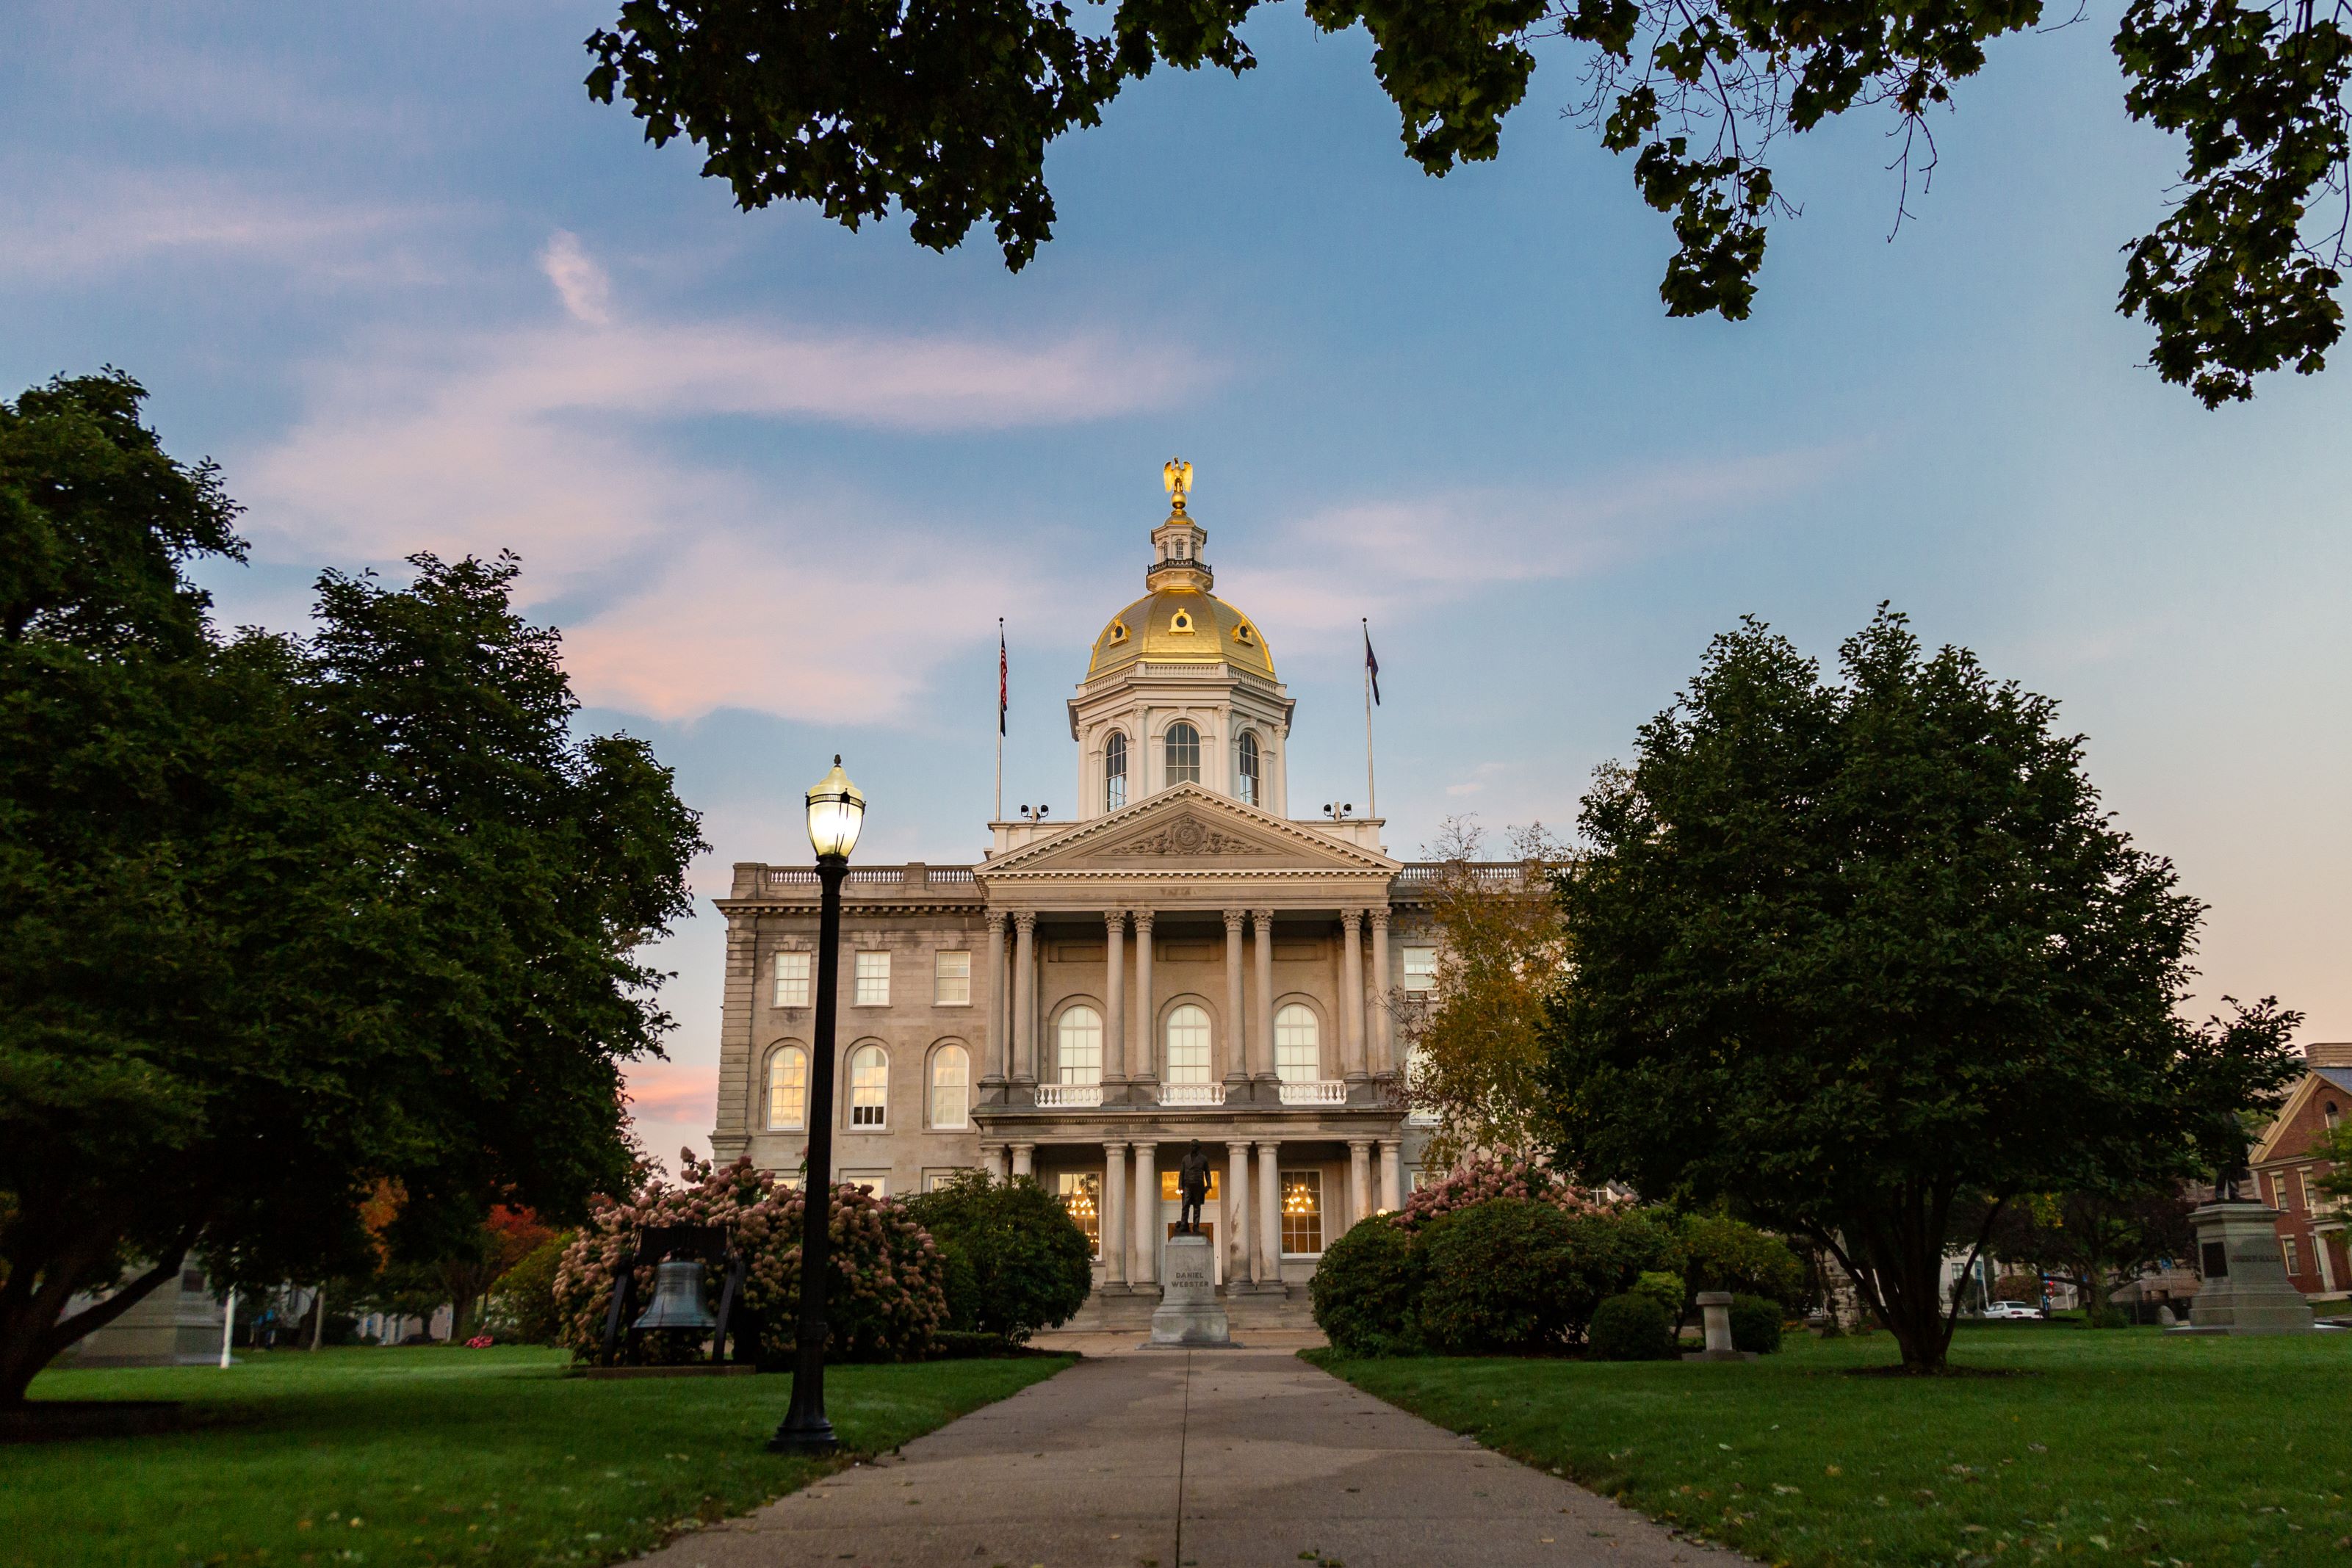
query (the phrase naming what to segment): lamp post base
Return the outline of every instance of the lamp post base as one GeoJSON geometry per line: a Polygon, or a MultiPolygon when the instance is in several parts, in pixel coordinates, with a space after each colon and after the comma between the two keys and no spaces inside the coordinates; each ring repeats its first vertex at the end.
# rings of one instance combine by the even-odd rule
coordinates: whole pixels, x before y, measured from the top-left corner
{"type": "Polygon", "coordinates": [[[769,1451],[776,1453],[814,1454],[830,1453],[838,1447],[838,1440],[830,1421],[821,1416],[810,1421],[788,1417],[778,1428],[767,1446],[769,1451]]]}

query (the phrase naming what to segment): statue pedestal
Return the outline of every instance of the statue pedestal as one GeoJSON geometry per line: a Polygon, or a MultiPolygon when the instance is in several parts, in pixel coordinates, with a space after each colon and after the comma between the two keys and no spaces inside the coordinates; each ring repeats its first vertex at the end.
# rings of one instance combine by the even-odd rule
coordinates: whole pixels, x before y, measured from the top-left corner
{"type": "Polygon", "coordinates": [[[1168,1239],[1162,1256],[1166,1282],[1160,1304],[1153,1312],[1149,1346],[1177,1347],[1224,1347],[1232,1345],[1226,1312],[1215,1296],[1211,1243],[1204,1235],[1181,1235],[1168,1239]]]}
{"type": "Polygon", "coordinates": [[[2315,1333],[2313,1312],[2285,1272],[2273,1224],[2277,1211],[2259,1202],[2223,1202],[2200,1206],[2190,1217],[2198,1237],[2198,1263],[2204,1280],[2190,1305],[2191,1327],[2168,1331],[2175,1333],[2285,1334],[2315,1333]]]}
{"type": "Polygon", "coordinates": [[[1744,1353],[1734,1348],[1729,1322],[1729,1310],[1733,1301],[1732,1293],[1727,1291],[1700,1291],[1695,1299],[1701,1309],[1706,1347],[1699,1352],[1683,1353],[1682,1359],[1687,1362],[1740,1362],[1756,1360],[1756,1353],[1744,1353]]]}

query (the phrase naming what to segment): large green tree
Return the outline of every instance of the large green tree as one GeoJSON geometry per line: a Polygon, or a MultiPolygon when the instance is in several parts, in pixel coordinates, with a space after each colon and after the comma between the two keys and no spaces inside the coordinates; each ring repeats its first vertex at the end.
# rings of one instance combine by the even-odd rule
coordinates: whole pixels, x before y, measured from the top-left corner
{"type": "Polygon", "coordinates": [[[142,388],[112,372],[56,382],[0,406],[0,1404],[19,1399],[41,1365],[168,1279],[191,1248],[229,1278],[318,1279],[373,1261],[362,1205],[391,1193],[390,1245],[419,1260],[446,1255],[501,1201],[562,1218],[628,1176],[620,1064],[656,1051],[667,1022],[634,949],[688,907],[683,869],[700,840],[665,769],[634,739],[577,737],[555,636],[509,608],[514,563],[418,559],[408,587],[332,574],[322,580],[312,638],[218,634],[184,567],[199,557],[239,557],[233,507],[211,466],[175,462],[141,422],[142,388]]]}
{"type": "MultiPolygon", "coordinates": [[[[811,201],[850,228],[903,209],[916,242],[944,250],[984,221],[1015,269],[1050,235],[1055,210],[1043,174],[1046,147],[1068,131],[1095,126],[1121,88],[1161,65],[1245,71],[1255,60],[1240,30],[1255,0],[1123,0],[1090,26],[1063,0],[963,0],[948,5],[868,0],[623,0],[614,24],[590,36],[592,95],[626,98],[656,145],[683,135],[706,149],[705,174],[725,179],[746,210],[782,198],[811,201]]],[[[1986,63],[1989,42],[2045,23],[2043,0],[1306,0],[1306,16],[1323,30],[1366,29],[1375,76],[1399,109],[1405,154],[1433,176],[1498,153],[1503,118],[1525,98],[1540,47],[1574,57],[1584,85],[1570,110],[1632,164],[1641,199],[1670,218],[1677,246],[1659,290],[1669,315],[1746,318],[1755,296],[1769,219],[1792,213],[1771,174],[1772,143],[1858,109],[1891,116],[1903,178],[1897,208],[1935,163],[1930,116],[1986,63]]],[[[2211,404],[2250,396],[2254,374],[2285,366],[2314,373],[2342,332],[2341,275],[2348,249],[2352,0],[2126,0],[2113,42],[2132,116],[2182,136],[2186,168],[2171,212],[2128,249],[2118,308],[2152,326],[2158,371],[2211,404]]]]}
{"type": "Polygon", "coordinates": [[[2235,1150],[2240,1111],[2273,1094],[2294,1072],[2284,1041],[2297,1018],[2267,1001],[2196,1028],[2180,1019],[2201,905],[2179,891],[2170,864],[2136,848],[2108,818],[2084,771],[2082,739],[2055,731],[2053,704],[1989,675],[1971,653],[1951,647],[1926,656],[1902,617],[1885,611],[1843,646],[1837,680],[1759,623],[1717,638],[1676,704],[1643,727],[1633,763],[1602,770],[1581,811],[1590,856],[1558,883],[1576,967],[1549,1007],[1548,1082],[1558,1159],[1587,1179],[1627,1181],[1652,1197],[1730,1205],[1764,1225],[1813,1240],[1844,1265],[1915,1370],[1943,1366],[1954,1315],[1938,1287],[1948,1236],[1966,1204],[1982,1203],[1972,1243],[2021,1194],[2123,1191],[2182,1176],[2235,1150]]]}

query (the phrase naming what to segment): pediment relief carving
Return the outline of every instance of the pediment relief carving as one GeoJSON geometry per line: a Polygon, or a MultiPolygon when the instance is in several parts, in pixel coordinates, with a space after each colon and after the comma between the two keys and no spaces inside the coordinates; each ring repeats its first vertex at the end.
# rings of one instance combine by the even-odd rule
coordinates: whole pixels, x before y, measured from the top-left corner
{"type": "Polygon", "coordinates": [[[1108,852],[1118,855],[1212,855],[1262,854],[1272,852],[1270,845],[1225,833],[1192,817],[1184,817],[1152,832],[1111,846],[1108,852]]]}

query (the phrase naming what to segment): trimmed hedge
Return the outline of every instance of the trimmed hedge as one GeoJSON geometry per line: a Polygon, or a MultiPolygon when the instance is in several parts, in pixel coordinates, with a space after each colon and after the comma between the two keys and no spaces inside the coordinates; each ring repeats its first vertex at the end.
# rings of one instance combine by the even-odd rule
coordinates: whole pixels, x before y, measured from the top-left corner
{"type": "Polygon", "coordinates": [[[961,1173],[932,1191],[904,1199],[908,1215],[928,1231],[944,1260],[948,1328],[998,1336],[1006,1344],[1023,1344],[1035,1331],[1065,1322],[1083,1306],[1090,1294],[1092,1247],[1063,1203],[1027,1176],[999,1183],[983,1171],[961,1173]]]}
{"type": "Polygon", "coordinates": [[[1350,1356],[1413,1354],[1422,1348],[1416,1311],[1423,1282],[1423,1260],[1413,1237],[1382,1215],[1361,1220],[1328,1247],[1308,1286],[1315,1321],[1335,1348],[1350,1356]]]}
{"type": "Polygon", "coordinates": [[[1777,1353],[1781,1347],[1783,1312],[1780,1302],[1769,1298],[1752,1295],[1735,1295],[1729,1312],[1729,1323],[1734,1349],[1762,1354],[1777,1353]]]}
{"type": "Polygon", "coordinates": [[[1676,1354],[1675,1332],[1665,1310],[1652,1292],[1630,1291],[1603,1300],[1595,1310],[1587,1340],[1593,1355],[1601,1360],[1628,1362],[1668,1359],[1676,1354]]]}

